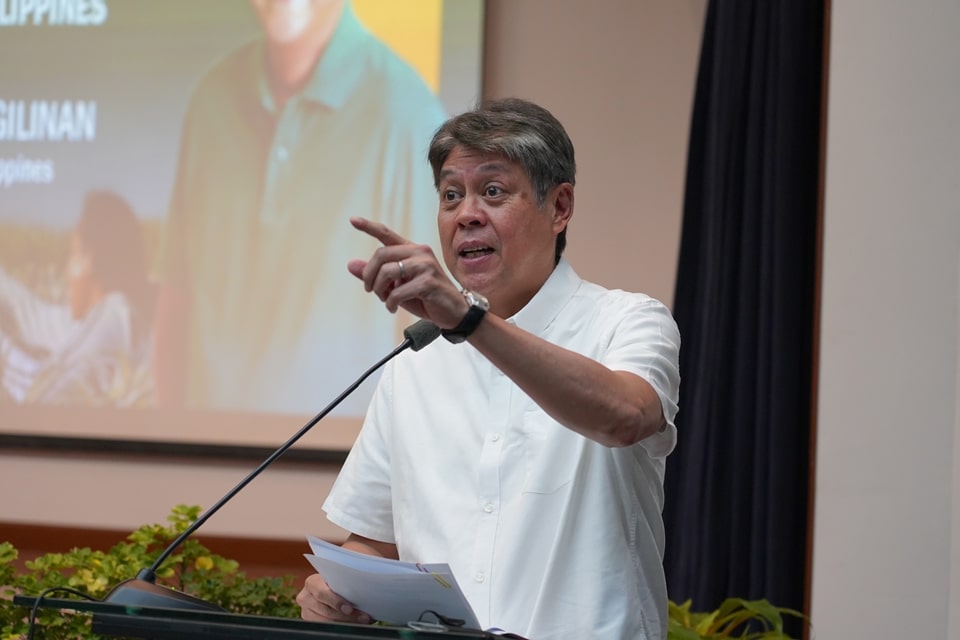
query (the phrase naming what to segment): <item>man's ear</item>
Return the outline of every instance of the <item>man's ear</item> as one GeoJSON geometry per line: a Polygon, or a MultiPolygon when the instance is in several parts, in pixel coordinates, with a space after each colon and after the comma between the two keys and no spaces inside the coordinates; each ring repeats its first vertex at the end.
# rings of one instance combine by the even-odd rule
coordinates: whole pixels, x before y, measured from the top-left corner
{"type": "Polygon", "coordinates": [[[569,183],[565,182],[557,186],[553,194],[553,227],[555,233],[559,233],[565,228],[573,214],[574,206],[574,193],[573,186],[569,183]]]}

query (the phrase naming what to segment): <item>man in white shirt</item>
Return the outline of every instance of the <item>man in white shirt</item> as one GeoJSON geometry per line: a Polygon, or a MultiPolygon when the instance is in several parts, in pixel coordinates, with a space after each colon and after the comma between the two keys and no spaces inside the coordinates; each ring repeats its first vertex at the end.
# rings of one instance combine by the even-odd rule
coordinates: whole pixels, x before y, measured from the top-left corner
{"type": "MultiPolygon", "coordinates": [[[[414,562],[448,562],[482,625],[503,628],[530,638],[622,638],[656,640],[666,637],[667,599],[663,570],[662,480],[665,456],[674,448],[679,381],[677,328],[665,306],[645,295],[609,290],[581,280],[561,256],[574,206],[574,150],[562,126],[548,111],[528,102],[512,99],[492,102],[450,120],[433,136],[429,156],[440,198],[438,226],[445,265],[461,287],[452,283],[428,246],[411,243],[382,224],[354,218],[353,225],[383,243],[368,261],[352,260],[347,267],[394,312],[400,307],[441,327],[444,337],[420,352],[400,356],[385,369],[360,435],[324,507],[330,520],[351,532],[345,548],[414,562]]],[[[311,576],[298,597],[304,619],[367,622],[369,617],[331,591],[321,576],[311,576]]]]}

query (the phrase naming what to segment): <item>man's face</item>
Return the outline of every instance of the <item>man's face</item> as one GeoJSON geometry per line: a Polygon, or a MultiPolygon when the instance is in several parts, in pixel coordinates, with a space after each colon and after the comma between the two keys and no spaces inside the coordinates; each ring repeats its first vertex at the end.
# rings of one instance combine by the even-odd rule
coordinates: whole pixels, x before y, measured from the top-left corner
{"type": "Polygon", "coordinates": [[[536,293],[553,270],[556,235],[565,227],[572,212],[573,194],[568,183],[551,189],[542,208],[538,203],[530,180],[520,165],[495,154],[487,154],[456,147],[447,158],[440,170],[438,226],[445,264],[460,284],[489,298],[492,310],[503,317],[513,315],[536,293]]]}
{"type": "Polygon", "coordinates": [[[333,27],[329,22],[338,20],[343,0],[251,0],[267,39],[272,42],[281,44],[294,42],[308,32],[318,29],[328,31],[333,27]]]}

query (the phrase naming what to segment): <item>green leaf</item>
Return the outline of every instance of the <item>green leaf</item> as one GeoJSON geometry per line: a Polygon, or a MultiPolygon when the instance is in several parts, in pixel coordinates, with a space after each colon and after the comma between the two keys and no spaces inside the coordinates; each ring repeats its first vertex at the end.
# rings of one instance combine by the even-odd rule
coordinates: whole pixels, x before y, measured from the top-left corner
{"type": "Polygon", "coordinates": [[[784,614],[807,620],[803,614],[791,609],[775,606],[765,599],[755,600],[748,600],[741,598],[728,598],[715,610],[707,612],[692,612],[692,603],[688,600],[680,606],[670,602],[668,608],[670,617],[669,628],[672,634],[667,638],[700,638],[714,640],[725,638],[739,638],[749,640],[791,640],[782,630],[784,614]],[[761,624],[763,629],[748,631],[748,625],[754,622],[761,624]],[[681,630],[696,632],[696,636],[678,635],[681,630]]]}
{"type": "Polygon", "coordinates": [[[703,640],[704,636],[692,629],[684,626],[675,620],[671,619],[668,625],[668,629],[667,640],[703,640]]]}
{"type": "Polygon", "coordinates": [[[16,548],[9,542],[0,542],[0,564],[5,564],[14,562],[18,558],[19,554],[16,548]]]}

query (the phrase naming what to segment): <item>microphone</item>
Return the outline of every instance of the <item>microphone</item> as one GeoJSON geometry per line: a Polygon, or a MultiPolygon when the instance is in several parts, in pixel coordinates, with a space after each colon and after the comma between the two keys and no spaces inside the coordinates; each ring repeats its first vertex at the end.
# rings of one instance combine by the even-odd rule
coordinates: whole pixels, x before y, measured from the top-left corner
{"type": "Polygon", "coordinates": [[[160,566],[177,548],[241,490],[284,453],[373,373],[397,355],[408,348],[418,352],[439,337],[441,330],[434,324],[426,320],[421,320],[404,329],[404,341],[392,351],[366,371],[354,382],[283,444],[176,538],[149,567],[140,571],[135,578],[126,580],[116,585],[102,602],[124,605],[212,611],[223,611],[220,607],[191,595],[156,584],[156,573],[160,566]]]}
{"type": "MultiPolygon", "coordinates": [[[[404,330],[403,334],[411,349],[416,352],[427,346],[435,340],[441,335],[441,330],[438,326],[427,320],[420,320],[404,330]]],[[[378,363],[374,368],[379,367],[381,363],[378,363]]],[[[398,349],[402,350],[403,344],[398,349]]],[[[392,358],[392,355],[386,359],[392,358]]]]}

